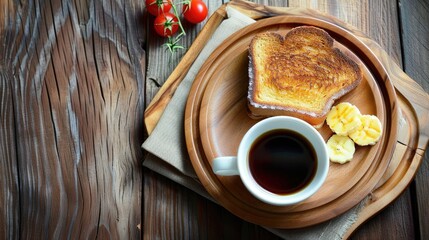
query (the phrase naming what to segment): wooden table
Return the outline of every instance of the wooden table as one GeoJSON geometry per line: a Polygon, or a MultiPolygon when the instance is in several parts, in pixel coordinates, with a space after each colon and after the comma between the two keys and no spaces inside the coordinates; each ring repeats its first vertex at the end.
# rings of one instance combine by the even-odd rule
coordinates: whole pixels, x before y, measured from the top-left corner
{"type": "MultiPolygon", "coordinates": [[[[263,228],[241,220],[220,206],[156,173],[141,166],[145,155],[140,147],[146,136],[143,121],[143,114],[146,107],[182,58],[184,51],[170,59],[162,45],[166,40],[155,36],[151,28],[154,19],[146,13],[143,1],[34,1],[22,2],[3,0],[0,4],[0,177],[0,239],[64,239],[93,238],[108,239],[249,239],[276,239],[277,237],[263,228]]],[[[429,92],[429,3],[423,0],[331,1],[279,1],[259,0],[255,2],[265,5],[313,8],[336,17],[356,27],[380,44],[408,75],[429,92]]],[[[352,239],[429,239],[429,158],[426,150],[423,161],[413,181],[399,198],[363,225],[352,235],[352,239]]],[[[205,24],[194,25],[185,24],[187,34],[182,44],[188,48],[205,24]]],[[[206,0],[211,15],[224,1],[206,0]]]]}

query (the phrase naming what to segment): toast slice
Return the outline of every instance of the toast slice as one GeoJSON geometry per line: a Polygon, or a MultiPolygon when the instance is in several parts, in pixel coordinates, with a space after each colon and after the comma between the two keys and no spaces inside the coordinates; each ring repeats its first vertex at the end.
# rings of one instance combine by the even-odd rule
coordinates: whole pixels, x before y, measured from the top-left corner
{"type": "Polygon", "coordinates": [[[362,74],[359,65],[333,46],[334,40],[327,32],[319,28],[310,26],[295,27],[284,36],[273,32],[260,33],[254,36],[249,47],[249,74],[248,107],[251,118],[257,118],[278,115],[287,115],[301,118],[316,127],[323,125],[327,113],[332,106],[335,100],[349,92],[361,82],[362,74]]]}

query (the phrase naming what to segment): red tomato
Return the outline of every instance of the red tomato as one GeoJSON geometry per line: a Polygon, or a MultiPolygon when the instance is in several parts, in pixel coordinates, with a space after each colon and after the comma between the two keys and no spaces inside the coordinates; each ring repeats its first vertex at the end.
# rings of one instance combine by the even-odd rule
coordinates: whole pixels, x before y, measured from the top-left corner
{"type": "Polygon", "coordinates": [[[176,33],[179,27],[178,21],[177,17],[173,14],[169,12],[165,12],[165,13],[159,15],[155,18],[154,25],[155,30],[160,36],[167,37],[171,36],[175,33],[176,33]]]}
{"type": "Polygon", "coordinates": [[[196,24],[201,22],[207,17],[208,11],[206,4],[203,1],[199,0],[191,0],[189,3],[184,5],[182,10],[184,15],[184,18],[188,21],[192,23],[196,24]]]}
{"type": "Polygon", "coordinates": [[[154,16],[157,16],[165,12],[169,12],[172,7],[171,4],[172,4],[171,0],[145,0],[146,8],[149,13],[154,16]]]}

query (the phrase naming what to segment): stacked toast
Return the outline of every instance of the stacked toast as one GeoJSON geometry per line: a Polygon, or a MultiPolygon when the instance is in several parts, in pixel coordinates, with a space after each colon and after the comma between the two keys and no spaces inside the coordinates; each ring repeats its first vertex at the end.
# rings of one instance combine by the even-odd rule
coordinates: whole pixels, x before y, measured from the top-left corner
{"type": "Polygon", "coordinates": [[[354,89],[362,81],[362,73],[357,63],[356,63],[334,46],[334,39],[325,31],[319,28],[310,26],[301,26],[293,29],[284,36],[273,32],[258,33],[252,40],[249,47],[249,76],[248,107],[251,117],[256,118],[278,115],[286,115],[301,118],[316,127],[320,126],[324,123],[327,114],[335,100],[354,89]]]}

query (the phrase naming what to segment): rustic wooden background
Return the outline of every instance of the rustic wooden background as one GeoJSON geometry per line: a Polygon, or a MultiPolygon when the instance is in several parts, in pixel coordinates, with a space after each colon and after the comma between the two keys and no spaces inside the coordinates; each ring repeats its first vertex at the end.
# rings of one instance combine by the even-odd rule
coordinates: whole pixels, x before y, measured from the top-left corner
{"type": "Polygon", "coordinates": [[[0,181],[0,239],[71,239],[88,238],[139,239],[142,233],[138,226],[142,221],[143,197],[143,171],[141,164],[143,157],[140,145],[144,138],[143,113],[145,106],[145,52],[143,48],[143,9],[141,5],[132,5],[127,1],[0,1],[0,113],[0,154],[1,158],[0,181]]]}
{"type": "MultiPolygon", "coordinates": [[[[144,139],[143,111],[180,60],[184,51],[171,59],[161,46],[165,40],[154,35],[151,28],[154,19],[145,12],[144,1],[106,0],[50,0],[23,1],[1,0],[0,5],[0,225],[0,239],[81,239],[137,239],[141,238],[178,239],[277,239],[274,235],[259,226],[244,222],[217,205],[189,190],[141,166],[144,156],[140,146],[144,139]]],[[[358,28],[380,44],[408,75],[429,92],[429,4],[426,0],[379,0],[375,1],[329,0],[303,1],[297,0],[281,1],[255,0],[254,2],[275,6],[308,7],[330,14],[358,28]]],[[[429,239],[429,158],[426,150],[425,159],[410,187],[395,201],[363,226],[353,235],[353,239],[429,239]]],[[[187,35],[182,44],[189,47],[204,24],[186,25],[187,35]]],[[[224,1],[204,0],[212,14],[224,1]]]]}

